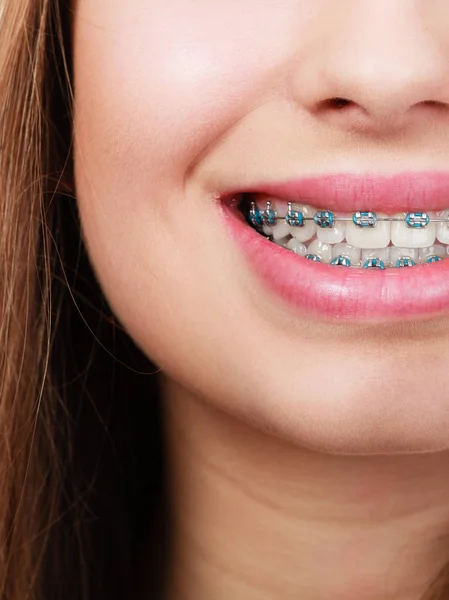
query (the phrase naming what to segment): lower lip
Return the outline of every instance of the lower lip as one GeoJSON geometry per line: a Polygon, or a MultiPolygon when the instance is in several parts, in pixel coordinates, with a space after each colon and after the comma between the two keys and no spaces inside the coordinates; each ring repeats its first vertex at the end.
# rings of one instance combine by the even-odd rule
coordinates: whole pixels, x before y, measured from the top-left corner
{"type": "Polygon", "coordinates": [[[247,225],[240,212],[224,203],[219,203],[226,227],[261,280],[268,288],[296,310],[323,319],[364,322],[438,317],[449,313],[449,259],[426,265],[418,265],[414,267],[392,268],[386,270],[339,267],[311,261],[273,243],[247,225]]]}

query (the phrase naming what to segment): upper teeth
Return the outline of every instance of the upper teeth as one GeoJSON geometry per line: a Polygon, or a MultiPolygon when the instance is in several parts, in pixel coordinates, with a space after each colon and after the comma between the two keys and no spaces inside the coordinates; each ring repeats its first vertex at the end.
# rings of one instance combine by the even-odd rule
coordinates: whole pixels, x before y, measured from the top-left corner
{"type": "Polygon", "coordinates": [[[252,225],[263,230],[265,234],[272,235],[275,240],[291,235],[300,242],[311,240],[315,235],[319,241],[329,244],[337,244],[346,239],[347,244],[363,249],[387,248],[391,242],[394,246],[412,248],[426,248],[432,246],[436,240],[449,245],[449,209],[439,213],[419,211],[389,215],[372,211],[357,211],[351,215],[341,215],[328,210],[318,210],[308,205],[287,203],[287,210],[282,214],[278,214],[271,201],[267,201],[265,206],[262,210],[252,201],[248,215],[248,219],[252,225]]]}

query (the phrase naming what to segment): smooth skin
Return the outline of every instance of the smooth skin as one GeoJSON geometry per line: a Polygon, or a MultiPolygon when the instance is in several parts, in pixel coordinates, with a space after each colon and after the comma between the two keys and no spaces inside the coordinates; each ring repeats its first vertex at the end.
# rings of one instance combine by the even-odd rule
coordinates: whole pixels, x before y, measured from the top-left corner
{"type": "Polygon", "coordinates": [[[219,190],[267,180],[278,181],[333,172],[381,174],[449,169],[449,3],[444,0],[197,0],[78,0],[74,6],[75,150],[76,189],[86,245],[102,288],[127,332],[164,373],[164,403],[174,520],[168,600],[418,600],[427,584],[449,559],[449,544],[443,544],[449,528],[449,316],[416,322],[363,326],[319,322],[288,307],[261,284],[226,231],[213,198],[219,190]]]}

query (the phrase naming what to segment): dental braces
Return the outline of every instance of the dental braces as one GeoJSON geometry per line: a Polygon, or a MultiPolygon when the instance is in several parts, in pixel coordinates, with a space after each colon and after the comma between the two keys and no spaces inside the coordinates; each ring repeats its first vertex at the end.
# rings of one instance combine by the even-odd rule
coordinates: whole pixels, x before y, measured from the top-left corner
{"type": "Polygon", "coordinates": [[[339,216],[328,210],[317,211],[313,216],[306,216],[303,212],[293,209],[293,202],[287,202],[288,209],[286,215],[279,215],[271,206],[271,201],[266,201],[266,209],[260,210],[255,202],[251,202],[250,209],[247,216],[249,223],[255,227],[260,228],[264,226],[275,226],[279,219],[283,219],[290,227],[302,227],[309,221],[313,221],[318,227],[325,228],[333,228],[336,222],[353,222],[358,228],[374,228],[379,221],[388,222],[404,222],[407,227],[415,229],[422,229],[427,227],[431,223],[445,223],[449,225],[449,218],[431,218],[427,212],[412,212],[406,213],[404,217],[390,216],[384,217],[380,217],[373,211],[355,211],[352,216],[339,216]]]}
{"type": "MultiPolygon", "coordinates": [[[[383,270],[386,268],[385,263],[382,259],[374,257],[366,260],[364,263],[360,262],[355,265],[352,264],[350,258],[343,254],[333,258],[329,265],[335,266],[352,267],[352,266],[361,267],[365,269],[369,269],[373,268],[383,270]]],[[[412,267],[417,265],[411,257],[402,257],[397,260],[395,264],[395,268],[412,267]]],[[[323,262],[319,255],[310,253],[305,255],[305,258],[314,262],[323,262]]],[[[432,255],[426,258],[426,263],[430,264],[436,262],[443,260],[440,256],[432,255]]]]}

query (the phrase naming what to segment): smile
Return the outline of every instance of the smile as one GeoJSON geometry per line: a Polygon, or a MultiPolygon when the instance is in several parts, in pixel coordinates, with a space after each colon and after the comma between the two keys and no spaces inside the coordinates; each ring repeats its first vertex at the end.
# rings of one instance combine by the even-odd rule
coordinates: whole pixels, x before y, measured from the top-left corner
{"type": "Polygon", "coordinates": [[[316,210],[310,205],[282,201],[274,198],[259,202],[246,200],[243,204],[243,212],[249,224],[271,241],[304,257],[315,262],[329,263],[334,266],[373,268],[381,269],[410,267],[420,264],[429,264],[448,258],[449,230],[449,211],[427,212],[417,211],[392,215],[378,214],[373,211],[357,211],[352,214],[337,214],[329,210],[316,210]]]}
{"type": "Polygon", "coordinates": [[[449,313],[449,260],[449,210],[449,173],[432,172],[391,176],[361,175],[333,175],[275,184],[271,183],[248,185],[218,193],[218,203],[225,225],[245,258],[249,267],[269,293],[275,295],[302,314],[307,313],[322,319],[370,322],[430,318],[449,313]]]}

